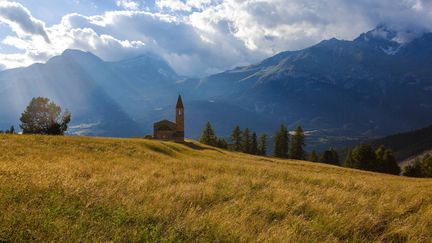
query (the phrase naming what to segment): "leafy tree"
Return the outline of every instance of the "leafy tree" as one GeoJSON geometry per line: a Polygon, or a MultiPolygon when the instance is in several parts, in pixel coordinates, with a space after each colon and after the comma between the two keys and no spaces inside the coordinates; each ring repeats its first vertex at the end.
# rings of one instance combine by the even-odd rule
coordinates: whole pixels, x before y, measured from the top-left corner
{"type": "Polygon", "coordinates": [[[320,159],[320,162],[323,163],[336,165],[340,165],[339,162],[339,157],[337,151],[332,148],[331,149],[324,151],[324,152],[320,159]]]}
{"type": "Polygon", "coordinates": [[[374,171],[385,173],[396,174],[394,175],[399,175],[401,171],[400,168],[397,163],[392,150],[381,145],[375,152],[377,159],[376,164],[373,168],[370,168],[374,171]]]}
{"type": "Polygon", "coordinates": [[[237,125],[233,130],[231,134],[232,148],[235,151],[241,151],[242,149],[242,132],[240,128],[241,127],[237,125]]]}
{"type": "Polygon", "coordinates": [[[302,160],[300,159],[305,159],[305,153],[304,149],[305,143],[305,136],[302,128],[300,127],[302,126],[299,126],[295,129],[294,134],[291,139],[290,158],[293,159],[302,160]]]}
{"type": "Polygon", "coordinates": [[[256,155],[258,154],[258,141],[256,132],[253,132],[252,135],[251,141],[250,152],[251,154],[256,155]]]}
{"type": "Polygon", "coordinates": [[[429,154],[427,154],[421,158],[416,159],[414,163],[405,167],[403,173],[404,176],[415,177],[423,177],[428,178],[432,177],[432,156],[429,154]]]}
{"type": "Polygon", "coordinates": [[[200,142],[211,146],[216,146],[217,144],[217,139],[214,131],[212,127],[210,122],[208,121],[206,124],[204,129],[200,138],[200,142]]]}
{"type": "Polygon", "coordinates": [[[374,168],[376,161],[376,156],[375,152],[371,146],[366,144],[361,144],[357,146],[352,150],[351,150],[345,162],[345,166],[352,168],[354,168],[366,170],[372,170],[372,168],[374,168]]]}
{"type": "Polygon", "coordinates": [[[247,127],[243,132],[242,137],[242,151],[245,153],[250,153],[251,149],[251,142],[250,131],[247,127]]]}
{"type": "Polygon", "coordinates": [[[285,125],[281,124],[280,128],[279,129],[275,135],[274,144],[274,155],[275,157],[284,158],[288,158],[289,137],[288,131],[285,125]]]}
{"type": "Polygon", "coordinates": [[[258,150],[258,154],[264,156],[268,155],[267,154],[267,134],[262,134],[259,139],[258,150]]]}
{"type": "Polygon", "coordinates": [[[350,151],[345,162],[345,166],[353,168],[384,173],[388,173],[397,175],[400,173],[400,169],[396,162],[394,155],[392,150],[381,146],[374,151],[371,145],[364,144],[360,144],[350,151]]]}
{"type": "Polygon", "coordinates": [[[224,138],[218,138],[217,141],[217,147],[224,149],[228,149],[228,144],[224,138]]]}
{"type": "Polygon", "coordinates": [[[314,162],[318,162],[318,156],[316,152],[314,151],[313,150],[309,156],[309,161],[314,162]]]}
{"type": "Polygon", "coordinates": [[[52,102],[47,98],[41,97],[33,98],[33,99],[22,114],[20,119],[21,123],[20,126],[24,134],[38,134],[59,135],[63,135],[66,130],[71,119],[71,114],[67,111],[62,113],[61,107],[52,102]]]}

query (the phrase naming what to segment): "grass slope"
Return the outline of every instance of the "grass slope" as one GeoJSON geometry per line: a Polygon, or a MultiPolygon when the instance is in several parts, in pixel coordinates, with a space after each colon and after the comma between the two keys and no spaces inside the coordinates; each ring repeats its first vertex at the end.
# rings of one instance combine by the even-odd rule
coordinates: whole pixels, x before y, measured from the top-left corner
{"type": "Polygon", "coordinates": [[[85,241],[223,241],[328,242],[349,241],[353,242],[390,241],[432,241],[432,181],[399,177],[359,171],[312,163],[257,157],[213,149],[191,141],[188,145],[138,139],[110,139],[75,137],[21,136],[0,135],[0,241],[44,241],[49,240],[62,242],[85,241]]]}

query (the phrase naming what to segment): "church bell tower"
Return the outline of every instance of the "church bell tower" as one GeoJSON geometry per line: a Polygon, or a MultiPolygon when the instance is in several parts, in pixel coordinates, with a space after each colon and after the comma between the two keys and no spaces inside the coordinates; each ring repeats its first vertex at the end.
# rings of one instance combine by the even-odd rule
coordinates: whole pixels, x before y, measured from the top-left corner
{"type": "Polygon", "coordinates": [[[179,95],[178,98],[176,106],[176,120],[177,132],[178,136],[184,139],[184,107],[182,101],[181,95],[179,95]]]}

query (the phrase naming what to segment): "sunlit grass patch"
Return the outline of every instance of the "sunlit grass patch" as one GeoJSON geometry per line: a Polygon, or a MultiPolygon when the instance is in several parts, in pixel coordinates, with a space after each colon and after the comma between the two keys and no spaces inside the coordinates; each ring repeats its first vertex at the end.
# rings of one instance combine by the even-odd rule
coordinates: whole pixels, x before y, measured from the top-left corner
{"type": "Polygon", "coordinates": [[[413,241],[422,242],[432,240],[432,180],[407,178],[342,168],[314,163],[259,157],[216,149],[191,141],[184,144],[141,139],[123,139],[101,138],[0,135],[0,241],[217,241],[334,242],[342,241],[359,242],[394,242],[413,241]]]}

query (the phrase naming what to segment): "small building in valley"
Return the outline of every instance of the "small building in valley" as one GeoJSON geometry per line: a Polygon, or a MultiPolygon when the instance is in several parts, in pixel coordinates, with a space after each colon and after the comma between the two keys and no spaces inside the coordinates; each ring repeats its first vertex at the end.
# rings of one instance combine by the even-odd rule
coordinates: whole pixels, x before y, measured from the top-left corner
{"type": "Polygon", "coordinates": [[[170,140],[180,142],[184,142],[184,108],[181,96],[179,94],[176,106],[176,119],[175,123],[168,120],[164,120],[154,123],[154,130],[153,135],[154,139],[165,140],[170,140]]]}

